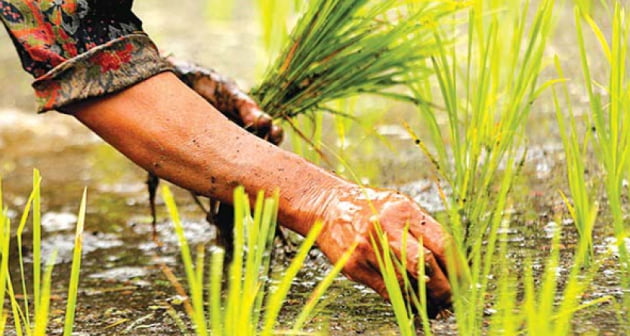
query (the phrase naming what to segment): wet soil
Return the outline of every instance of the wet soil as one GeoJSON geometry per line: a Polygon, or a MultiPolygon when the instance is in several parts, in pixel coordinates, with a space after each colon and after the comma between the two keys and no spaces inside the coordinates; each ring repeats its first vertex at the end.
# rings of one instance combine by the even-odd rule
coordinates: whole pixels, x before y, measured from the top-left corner
{"type": "MultiPolygon", "coordinates": [[[[177,335],[181,333],[168,311],[173,309],[183,316],[181,299],[161,271],[161,266],[166,265],[179,275],[183,275],[176,239],[162,203],[158,203],[158,233],[164,247],[158,248],[151,239],[151,228],[144,173],[107,145],[99,141],[70,117],[56,114],[35,115],[3,110],[2,116],[11,123],[0,123],[1,159],[4,197],[15,223],[30,189],[32,167],[40,167],[43,177],[43,200],[44,256],[57,249],[58,254],[53,283],[52,335],[61,332],[65,292],[73,244],[73,230],[82,188],[88,186],[89,198],[76,328],[80,335],[177,335]]],[[[554,229],[561,225],[566,232],[562,242],[566,250],[562,272],[566,273],[570,260],[570,250],[576,238],[571,222],[555,223],[553,213],[566,211],[556,191],[563,185],[560,146],[542,145],[529,148],[528,167],[523,175],[517,201],[529,206],[514,209],[514,224],[508,233],[511,257],[519,262],[526,256],[543,257],[548,253],[548,247],[554,229]]],[[[332,334],[396,335],[397,331],[392,311],[386,303],[369,289],[339,277],[326,296],[331,302],[313,329],[325,328],[332,334]]],[[[330,266],[322,254],[314,250],[297,279],[281,318],[281,322],[291,322],[316,284],[326,273],[330,266]]],[[[187,192],[174,187],[191,244],[205,244],[209,248],[215,241],[217,232],[204,221],[204,215],[193,202],[187,192]]],[[[617,334],[620,329],[613,307],[604,305],[580,314],[576,322],[577,334],[595,331],[617,334]]],[[[380,185],[388,184],[410,195],[430,211],[439,215],[443,209],[434,182],[424,179],[395,185],[387,175],[380,185]]],[[[605,264],[588,295],[592,299],[605,295],[620,296],[619,278],[613,258],[605,264]]],[[[455,334],[454,319],[434,321],[433,328],[441,335],[455,334]]],[[[284,254],[282,246],[278,245],[274,271],[279,273],[288,262],[290,254],[284,254]]],[[[608,249],[610,233],[600,227],[595,241],[599,250],[608,249]]],[[[391,135],[389,141],[409,144],[412,140],[391,135]]],[[[522,272],[522,264],[515,263],[515,271],[522,272]]],[[[536,264],[539,272],[543,265],[536,264]]]]}

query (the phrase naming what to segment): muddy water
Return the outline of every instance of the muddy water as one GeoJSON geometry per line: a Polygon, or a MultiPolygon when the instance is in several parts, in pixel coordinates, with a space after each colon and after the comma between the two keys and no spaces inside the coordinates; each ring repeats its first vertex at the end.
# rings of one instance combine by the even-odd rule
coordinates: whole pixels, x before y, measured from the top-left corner
{"type": "MultiPolygon", "coordinates": [[[[183,274],[171,226],[160,204],[158,230],[165,247],[158,249],[152,241],[144,173],[70,117],[54,113],[34,115],[30,79],[20,69],[9,39],[3,33],[0,37],[0,136],[0,174],[3,178],[5,200],[13,217],[18,216],[30,190],[32,168],[39,168],[43,176],[44,248],[47,255],[56,248],[59,254],[54,275],[53,334],[59,333],[72,245],[72,233],[82,189],[87,186],[89,190],[88,214],[76,328],[79,335],[176,335],[181,333],[166,310],[171,307],[181,314],[181,301],[160,270],[160,265],[168,265],[178,274],[183,274]]],[[[183,58],[210,65],[240,80],[244,87],[253,82],[261,53],[257,46],[258,37],[249,1],[242,1],[238,15],[230,21],[209,25],[203,5],[193,0],[182,0],[175,2],[162,2],[158,9],[149,2],[137,2],[136,13],[144,19],[146,29],[162,49],[183,58]]],[[[532,122],[538,126],[532,129],[528,162],[516,203],[528,205],[515,210],[515,226],[509,233],[511,252],[518,258],[532,253],[544,255],[554,228],[561,226],[568,231],[563,241],[568,250],[575,239],[569,222],[554,224],[552,214],[563,206],[556,190],[564,187],[561,148],[553,126],[551,106],[540,103],[532,122]]],[[[427,163],[400,126],[403,119],[415,127],[420,123],[412,110],[397,107],[397,112],[372,120],[371,132],[379,133],[388,143],[368,140],[360,133],[343,146],[346,155],[355,165],[372,167],[361,172],[365,180],[375,185],[393,186],[411,195],[430,211],[439,213],[443,208],[427,170],[422,169],[427,163]]],[[[369,290],[340,277],[326,295],[332,299],[321,321],[332,334],[397,335],[393,314],[387,304],[369,290]]],[[[281,320],[291,321],[316,283],[330,267],[319,253],[313,252],[297,280],[281,320]]],[[[183,190],[176,190],[188,237],[194,242],[212,245],[216,233],[204,222],[202,214],[183,190]]],[[[605,305],[579,314],[576,323],[576,333],[619,334],[621,330],[611,306],[605,305]]],[[[602,271],[589,295],[593,298],[603,295],[619,296],[621,292],[612,259],[602,271]]],[[[433,323],[437,334],[454,334],[455,321],[451,318],[433,323]]],[[[596,240],[599,249],[607,249],[609,232],[599,228],[596,240]]],[[[571,44],[571,38],[560,34],[553,47],[558,51],[571,44]]],[[[287,259],[279,256],[273,270],[281,270],[287,259]]]]}

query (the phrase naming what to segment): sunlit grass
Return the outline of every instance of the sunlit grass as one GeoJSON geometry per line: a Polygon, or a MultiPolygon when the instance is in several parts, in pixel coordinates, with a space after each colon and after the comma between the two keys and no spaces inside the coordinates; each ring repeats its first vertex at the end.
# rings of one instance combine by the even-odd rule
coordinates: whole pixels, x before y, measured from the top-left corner
{"type": "Polygon", "coordinates": [[[545,86],[537,80],[543,68],[545,48],[552,31],[554,7],[554,1],[546,0],[535,6],[520,0],[500,1],[474,0],[472,8],[467,12],[467,31],[459,32],[460,24],[455,21],[451,30],[435,31],[439,41],[461,36],[461,42],[452,45],[441,43],[438,51],[431,60],[439,86],[439,95],[434,95],[430,80],[418,83],[414,88],[419,100],[431,101],[444,107],[445,111],[433,108],[429,105],[420,105],[420,111],[430,130],[429,135],[416,138],[420,147],[426,150],[433,162],[438,175],[452,189],[453,197],[449,197],[449,208],[461,213],[465,223],[450,225],[459,246],[478,249],[491,221],[487,220],[488,213],[501,215],[502,209],[492,211],[494,204],[492,196],[507,159],[519,164],[516,149],[524,144],[524,123],[531,110],[531,104],[545,86]],[[437,116],[446,114],[448,122],[446,129],[439,124],[437,116]],[[435,149],[430,151],[424,145],[425,140],[435,149]],[[531,17],[527,14],[532,10],[536,13],[531,17]]]}
{"type": "Polygon", "coordinates": [[[544,0],[531,5],[527,0],[495,1],[473,1],[471,9],[453,20],[452,28],[435,31],[439,49],[431,61],[439,86],[435,95],[431,80],[419,82],[413,88],[419,100],[431,101],[444,107],[445,111],[426,105],[418,106],[429,130],[428,134],[421,137],[412,132],[417,144],[430,158],[439,177],[450,190],[449,194],[443,193],[443,199],[447,206],[449,225],[460,254],[468,256],[468,264],[464,265],[463,278],[451,278],[454,294],[454,304],[458,329],[461,334],[472,335],[483,333],[484,309],[489,302],[489,282],[494,266],[503,262],[497,248],[499,229],[511,219],[504,211],[512,206],[509,195],[516,177],[520,171],[524,154],[518,154],[525,142],[523,136],[525,121],[531,110],[531,104],[547,85],[539,83],[539,76],[543,68],[545,48],[552,32],[554,7],[554,0],[544,0]],[[440,125],[437,116],[446,114],[447,127],[440,125]],[[462,21],[467,22],[465,32],[460,31],[462,21]],[[443,42],[453,38],[457,41],[451,45],[443,42]]]}
{"type": "Polygon", "coordinates": [[[629,8],[620,1],[613,1],[612,9],[609,13],[611,28],[610,36],[606,36],[589,14],[577,7],[575,12],[578,42],[584,82],[590,103],[590,112],[595,134],[594,141],[594,151],[604,172],[604,183],[608,206],[613,218],[613,228],[619,257],[621,286],[625,289],[623,303],[625,318],[622,322],[627,324],[630,318],[630,257],[627,245],[630,230],[624,210],[627,194],[623,183],[630,178],[630,107],[630,75],[627,70],[630,33],[629,8]],[[586,24],[590,28],[598,43],[607,65],[607,83],[596,83],[589,64],[592,58],[590,51],[594,47],[587,44],[583,28],[586,24]]]}
{"type": "MultiPolygon", "coordinates": [[[[383,277],[397,324],[401,335],[410,336],[416,334],[416,317],[420,317],[422,324],[422,329],[425,336],[432,335],[428,312],[425,274],[424,249],[420,249],[420,253],[418,257],[418,275],[417,292],[414,291],[411,281],[408,276],[406,266],[403,260],[407,260],[405,254],[398,259],[392,250],[387,237],[383,232],[379,224],[376,224],[376,235],[371,237],[371,243],[377,253],[376,253],[378,265],[383,277]],[[399,278],[402,278],[402,283],[399,282],[399,278]]],[[[409,236],[408,228],[405,228],[403,239],[403,251],[407,250],[404,247],[409,236]]],[[[423,246],[421,239],[418,246],[423,246]]]]}
{"type": "Polygon", "coordinates": [[[87,199],[87,189],[85,189],[83,193],[82,200],[80,206],[75,233],[74,247],[72,261],[69,286],[68,291],[63,334],[65,336],[71,336],[73,332],[79,283],[79,280],[83,242],[83,234],[85,219],[87,199]]]}
{"type": "Polygon", "coordinates": [[[172,194],[166,186],[162,194],[169,211],[179,241],[188,287],[187,295],[191,304],[187,310],[196,335],[275,335],[281,333],[299,334],[318,309],[318,303],[341,270],[355,248],[351,246],[339,261],[314,290],[292,325],[286,326],[278,326],[279,314],[296,275],[301,268],[322,227],[322,223],[316,223],[299,248],[285,272],[269,286],[269,274],[276,223],[278,196],[265,199],[263,193],[259,193],[254,204],[253,217],[250,208],[249,199],[242,188],[237,188],[234,193],[235,224],[234,229],[234,248],[227,278],[223,278],[224,251],[218,248],[213,251],[210,264],[206,265],[204,248],[201,244],[196,250],[196,258],[192,255],[191,250],[184,236],[184,230],[172,194]],[[223,280],[227,283],[226,294],[222,290],[223,280]]]}
{"type": "MultiPolygon", "coordinates": [[[[41,178],[38,170],[35,170],[33,176],[33,189],[26,203],[18,226],[17,237],[18,262],[20,271],[19,276],[23,298],[21,302],[17,298],[9,268],[11,227],[7,209],[3,207],[1,184],[0,185],[0,241],[2,241],[0,265],[0,302],[4,303],[7,295],[10,302],[11,313],[4,312],[4,305],[0,306],[0,332],[7,329],[6,321],[10,317],[13,321],[14,327],[13,331],[18,335],[37,336],[49,334],[48,328],[50,312],[52,271],[57,252],[50,254],[43,275],[41,271],[41,203],[40,188],[41,178]],[[24,257],[22,253],[23,247],[22,236],[30,213],[32,218],[33,246],[33,279],[26,279],[24,257]],[[32,297],[27,290],[27,285],[32,285],[33,291],[32,297]]],[[[79,211],[75,239],[75,245],[68,293],[63,336],[71,336],[74,326],[74,318],[76,307],[81,256],[83,228],[85,219],[86,197],[86,191],[84,191],[79,211]]]]}
{"type": "MultiPolygon", "coordinates": [[[[411,69],[422,66],[419,62],[427,57],[436,47],[436,42],[431,31],[441,18],[459,9],[461,3],[449,1],[424,2],[411,10],[401,2],[393,0],[359,1],[315,0],[308,3],[305,11],[293,29],[278,58],[268,69],[261,84],[251,92],[257,98],[262,108],[274,117],[288,118],[315,111],[336,112],[326,103],[361,94],[373,94],[398,99],[413,101],[414,97],[389,90],[416,79],[410,77],[411,69]]],[[[420,70],[414,74],[425,75],[420,70]]]]}
{"type": "MultiPolygon", "coordinates": [[[[531,103],[547,88],[564,81],[561,66],[555,62],[561,79],[540,84],[537,79],[543,68],[546,39],[552,35],[554,1],[541,1],[534,17],[527,19],[528,11],[516,5],[519,1],[505,2],[477,1],[469,16],[467,54],[459,56],[457,47],[445,48],[433,59],[448,120],[448,132],[444,132],[436,117],[438,112],[425,105],[420,107],[430,130],[429,142],[416,136],[418,146],[432,159],[436,172],[453,191],[443,196],[448,206],[451,229],[462,252],[468,252],[469,263],[464,272],[470,282],[462,282],[457,278],[451,278],[458,332],[465,335],[490,334],[569,335],[573,331],[572,319],[576,311],[613,300],[609,295],[586,303],[580,301],[598,272],[602,256],[593,260],[592,233],[598,213],[598,206],[584,178],[589,136],[580,142],[566,84],[562,83],[564,103],[569,105],[569,126],[565,121],[566,106],[561,104],[554,87],[553,96],[567,160],[567,173],[572,200],[563,196],[579,234],[569,272],[561,278],[558,272],[561,245],[559,228],[550,244],[551,254],[542,259],[546,267],[541,275],[533,273],[531,256],[525,259],[522,278],[512,274],[515,260],[509,259],[506,233],[509,228],[510,217],[504,214],[510,206],[510,190],[522,162],[518,159],[516,148],[525,144],[517,134],[524,132],[524,120],[529,113],[531,103]],[[486,307],[491,307],[494,312],[491,318],[484,317],[486,307]],[[501,13],[502,24],[494,17],[493,12],[501,13]],[[464,71],[456,65],[463,61],[464,71]],[[490,288],[488,278],[495,279],[490,288]],[[529,34],[526,28],[531,21],[529,34]]],[[[609,92],[617,90],[617,95],[611,93],[610,116],[602,116],[602,106],[593,107],[595,118],[599,118],[598,135],[607,139],[609,148],[597,148],[601,158],[616,169],[616,183],[607,192],[620,199],[621,178],[627,175],[627,131],[610,129],[624,126],[621,104],[616,109],[611,105],[621,102],[627,107],[626,95],[630,93],[624,79],[628,30],[619,1],[615,5],[609,60],[614,53],[618,59],[610,61],[613,68],[609,92]],[[605,125],[603,120],[609,121],[614,126],[605,125]]],[[[415,88],[422,97],[431,97],[432,88],[429,82],[423,82],[415,88]]],[[[618,243],[627,236],[618,224],[614,223],[618,243]]],[[[393,302],[397,318],[401,314],[401,303],[393,302]]],[[[408,329],[408,321],[398,319],[402,331],[408,329]]],[[[625,267],[624,251],[620,251],[621,268],[625,267]]],[[[625,276],[622,271],[622,288],[627,288],[625,276]]],[[[591,81],[588,66],[586,65],[587,82],[591,81]]],[[[380,268],[390,273],[392,268],[385,265],[380,268]]],[[[390,295],[400,296],[396,286],[390,295]]],[[[622,211],[620,206],[617,211],[621,219],[622,211]]],[[[584,56],[584,40],[580,38],[584,56]]],[[[621,203],[611,202],[611,208],[621,203]]]]}
{"type": "MultiPolygon", "coordinates": [[[[592,239],[593,231],[597,217],[599,206],[595,199],[597,190],[589,189],[585,175],[589,144],[591,138],[590,133],[587,129],[581,141],[577,126],[585,120],[579,121],[575,117],[567,83],[565,81],[560,85],[563,99],[562,105],[557,92],[556,87],[552,87],[554,104],[556,111],[556,116],[563,144],[565,155],[566,171],[571,200],[562,192],[563,198],[580,237],[580,243],[587,245],[582,248],[590,253],[587,254],[593,256],[593,244],[592,239]],[[568,125],[566,119],[565,112],[568,112],[568,125]]],[[[555,60],[556,69],[560,78],[564,78],[564,72],[557,56],[555,60]]]]}
{"type": "Polygon", "coordinates": [[[529,255],[523,263],[523,274],[521,280],[511,274],[509,267],[504,266],[511,261],[505,256],[499,258],[503,266],[499,274],[497,285],[499,289],[493,308],[496,312],[492,318],[489,326],[491,335],[571,335],[573,331],[573,317],[575,313],[588,307],[610,301],[612,297],[606,296],[582,303],[581,299],[588,289],[594,277],[599,273],[599,263],[595,262],[586,263],[589,259],[587,244],[579,243],[573,253],[573,259],[568,273],[563,280],[560,274],[561,228],[557,228],[554,233],[553,239],[550,243],[550,254],[539,261],[544,264],[544,271],[540,274],[534,274],[534,263],[529,255]],[[524,299],[519,299],[519,285],[524,286],[524,299]]]}

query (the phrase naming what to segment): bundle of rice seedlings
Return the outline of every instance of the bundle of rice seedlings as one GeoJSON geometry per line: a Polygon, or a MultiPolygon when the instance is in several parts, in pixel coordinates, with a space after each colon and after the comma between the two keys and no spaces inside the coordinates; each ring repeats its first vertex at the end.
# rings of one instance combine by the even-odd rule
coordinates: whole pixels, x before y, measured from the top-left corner
{"type": "Polygon", "coordinates": [[[336,0],[314,0],[309,3],[305,12],[292,31],[288,45],[266,72],[262,83],[251,92],[258,101],[262,109],[276,118],[286,119],[318,110],[336,112],[325,106],[328,102],[361,94],[372,94],[414,102],[418,102],[416,98],[401,91],[392,89],[417,81],[419,76],[425,76],[431,72],[422,62],[437,50],[437,42],[434,36],[434,30],[439,20],[464,6],[464,2],[451,0],[425,2],[390,0],[356,0],[352,1],[336,0]]]}

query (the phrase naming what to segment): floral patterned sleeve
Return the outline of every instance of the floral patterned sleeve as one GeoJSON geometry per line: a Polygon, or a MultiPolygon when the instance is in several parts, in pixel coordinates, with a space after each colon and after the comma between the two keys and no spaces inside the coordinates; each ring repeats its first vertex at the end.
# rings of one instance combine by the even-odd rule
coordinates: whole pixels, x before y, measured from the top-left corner
{"type": "Polygon", "coordinates": [[[118,91],[161,72],[172,70],[172,66],[161,58],[155,45],[142,30],[142,22],[131,12],[132,0],[0,0],[0,18],[8,31],[17,50],[24,69],[35,77],[34,86],[38,102],[38,108],[40,112],[56,109],[63,112],[63,107],[74,102],[118,91]]]}

